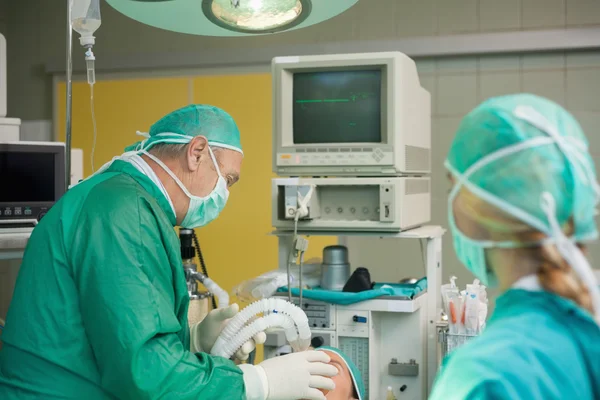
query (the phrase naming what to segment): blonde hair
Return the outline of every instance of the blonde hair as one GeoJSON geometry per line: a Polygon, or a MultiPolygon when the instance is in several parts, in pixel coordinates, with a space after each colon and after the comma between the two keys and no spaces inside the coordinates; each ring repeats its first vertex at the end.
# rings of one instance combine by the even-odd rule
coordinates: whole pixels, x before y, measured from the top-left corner
{"type": "MultiPolygon", "coordinates": [[[[524,243],[540,241],[547,236],[543,233],[515,218],[476,196],[463,186],[459,192],[452,206],[456,221],[458,228],[468,236],[474,239],[500,241],[512,241],[524,243]]],[[[594,315],[591,296],[586,286],[568,263],[563,258],[554,244],[549,243],[531,247],[515,249],[516,254],[526,256],[535,261],[539,266],[536,272],[542,287],[546,290],[573,301],[594,315]]],[[[569,237],[574,231],[574,222],[570,219],[563,227],[564,233],[569,237]]],[[[584,247],[578,244],[581,250],[585,251],[584,247]]]]}

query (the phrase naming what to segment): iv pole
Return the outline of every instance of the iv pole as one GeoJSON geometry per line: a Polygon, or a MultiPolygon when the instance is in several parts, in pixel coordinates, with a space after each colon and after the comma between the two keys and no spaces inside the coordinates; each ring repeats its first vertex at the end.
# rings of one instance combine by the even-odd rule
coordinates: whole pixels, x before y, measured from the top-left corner
{"type": "Polygon", "coordinates": [[[67,34],[66,57],[66,134],[66,161],[65,176],[66,184],[65,188],[69,189],[71,174],[71,133],[72,125],[71,127],[72,109],[72,37],[71,14],[71,6],[72,0],[67,0],[67,34]]]}

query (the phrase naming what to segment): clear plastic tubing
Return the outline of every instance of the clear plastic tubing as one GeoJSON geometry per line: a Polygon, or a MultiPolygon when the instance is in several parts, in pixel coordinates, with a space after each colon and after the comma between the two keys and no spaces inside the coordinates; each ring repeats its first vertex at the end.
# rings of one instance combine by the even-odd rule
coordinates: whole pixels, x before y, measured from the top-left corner
{"type": "MultiPolygon", "coordinates": [[[[277,298],[267,298],[255,302],[246,307],[237,314],[226,326],[221,333],[215,344],[211,353],[222,352],[222,349],[231,347],[226,345],[230,342],[241,343],[240,346],[261,330],[252,333],[250,336],[246,336],[256,328],[254,328],[243,331],[244,326],[249,322],[257,315],[261,313],[265,314],[265,316],[256,320],[248,326],[260,327],[260,324],[252,325],[259,321],[274,315],[281,314],[290,318],[294,324],[294,332],[290,329],[286,329],[286,338],[295,351],[304,351],[310,346],[311,338],[311,333],[307,317],[303,310],[295,305],[283,299],[277,298]]],[[[271,318],[267,322],[275,320],[283,323],[283,320],[271,318]]],[[[233,350],[233,352],[237,351],[239,347],[233,350]]]]}
{"type": "Polygon", "coordinates": [[[229,306],[229,294],[224,290],[210,278],[206,277],[202,282],[206,289],[210,292],[216,297],[218,304],[218,308],[224,308],[229,306]]]}
{"type": "Polygon", "coordinates": [[[293,320],[289,316],[281,314],[270,314],[253,321],[250,325],[246,325],[241,331],[230,340],[216,343],[211,351],[212,355],[228,358],[232,357],[245,343],[258,333],[274,327],[282,327],[289,342],[294,343],[298,342],[298,335],[293,320]]]}

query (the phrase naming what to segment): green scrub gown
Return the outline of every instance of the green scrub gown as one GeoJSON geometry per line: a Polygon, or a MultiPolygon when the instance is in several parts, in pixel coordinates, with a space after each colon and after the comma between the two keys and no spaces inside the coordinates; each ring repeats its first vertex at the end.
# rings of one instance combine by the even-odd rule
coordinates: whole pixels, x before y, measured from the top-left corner
{"type": "Polygon", "coordinates": [[[565,400],[570,399],[585,400],[600,399],[600,329],[590,315],[569,301],[547,292],[533,292],[512,288],[497,300],[496,309],[483,334],[457,350],[445,359],[435,384],[430,400],[487,399],[565,400]]]}
{"type": "Polygon", "coordinates": [[[68,191],[35,228],[27,246],[2,336],[3,348],[0,354],[0,400],[21,399],[242,399],[245,395],[242,371],[229,360],[200,353],[191,354],[187,314],[189,299],[180,254],[180,244],[174,228],[175,216],[166,198],[150,180],[128,162],[116,161],[107,171],[81,183],[68,191]]]}

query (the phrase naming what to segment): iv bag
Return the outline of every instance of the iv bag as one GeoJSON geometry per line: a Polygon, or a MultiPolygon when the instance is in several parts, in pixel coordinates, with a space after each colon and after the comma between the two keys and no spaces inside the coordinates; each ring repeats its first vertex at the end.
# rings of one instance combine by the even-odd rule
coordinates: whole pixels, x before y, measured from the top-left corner
{"type": "Polygon", "coordinates": [[[100,0],[71,0],[71,24],[73,29],[81,35],[80,40],[82,46],[90,46],[95,43],[94,36],[95,31],[101,26],[100,5],[100,0]]]}

